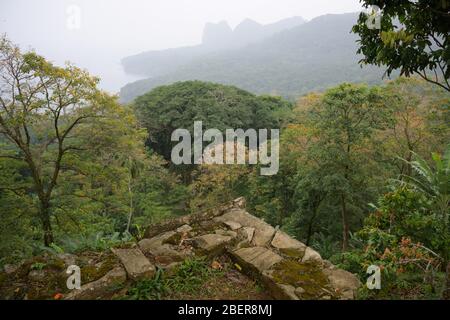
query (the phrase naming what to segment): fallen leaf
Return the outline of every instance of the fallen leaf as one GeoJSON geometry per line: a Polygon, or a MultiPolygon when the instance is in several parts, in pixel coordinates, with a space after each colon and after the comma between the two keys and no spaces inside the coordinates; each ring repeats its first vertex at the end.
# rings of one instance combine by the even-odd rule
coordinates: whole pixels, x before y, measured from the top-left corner
{"type": "Polygon", "coordinates": [[[211,265],[212,269],[217,270],[222,270],[223,268],[221,264],[217,261],[213,261],[211,265]]]}
{"type": "Polygon", "coordinates": [[[63,294],[59,293],[57,293],[54,295],[54,299],[57,300],[59,300],[63,298],[63,294]]]}

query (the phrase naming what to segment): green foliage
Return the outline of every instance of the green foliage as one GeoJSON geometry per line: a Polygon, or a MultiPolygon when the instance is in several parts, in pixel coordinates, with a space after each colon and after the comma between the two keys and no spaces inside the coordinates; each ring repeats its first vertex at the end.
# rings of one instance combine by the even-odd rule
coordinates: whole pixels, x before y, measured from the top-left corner
{"type": "Polygon", "coordinates": [[[402,1],[392,0],[388,1],[384,0],[362,0],[363,6],[367,8],[372,5],[376,5],[382,10],[381,23],[381,30],[367,28],[366,22],[369,17],[362,12],[357,23],[352,30],[360,36],[358,53],[363,54],[362,62],[366,64],[382,65],[387,67],[387,73],[390,74],[395,70],[399,69],[401,75],[409,76],[415,73],[450,92],[450,71],[448,63],[450,56],[450,47],[449,43],[450,25],[448,21],[448,13],[450,6],[449,1],[435,0],[402,1]]]}
{"type": "MultiPolygon", "coordinates": [[[[365,279],[367,266],[375,264],[382,268],[383,288],[380,292],[361,290],[361,298],[406,297],[438,297],[442,286],[442,271],[449,258],[450,238],[449,224],[450,152],[448,145],[449,95],[418,80],[401,78],[382,87],[344,83],[319,94],[313,93],[300,99],[294,111],[290,102],[271,96],[257,96],[235,87],[197,81],[182,82],[158,88],[136,99],[132,107],[119,105],[115,99],[96,88],[97,80],[73,66],[57,67],[34,53],[23,54],[7,41],[2,39],[1,52],[5,58],[0,67],[2,77],[12,70],[20,71],[29,81],[9,92],[1,92],[0,111],[0,210],[2,217],[0,228],[0,265],[17,262],[31,255],[43,253],[55,255],[86,250],[102,251],[140,239],[147,225],[192,211],[201,211],[240,196],[246,196],[248,210],[274,226],[279,226],[294,237],[317,249],[324,257],[365,279]],[[168,161],[173,144],[170,140],[172,131],[178,128],[191,129],[194,120],[202,120],[205,128],[281,128],[279,173],[273,176],[260,176],[259,167],[206,165],[175,168],[168,161]],[[6,68],[4,63],[21,62],[24,67],[17,69],[6,68]],[[42,78],[52,89],[47,98],[43,91],[42,78]],[[75,86],[66,92],[57,92],[62,85],[75,86]],[[66,104],[58,100],[59,94],[68,99],[66,104]]],[[[191,293],[199,290],[206,281],[221,273],[210,268],[204,258],[183,261],[169,276],[158,270],[156,278],[135,283],[128,293],[130,299],[160,299],[175,292],[191,293]]],[[[36,264],[31,269],[40,271],[46,265],[36,264]]],[[[393,42],[384,35],[384,42],[393,42]]]]}
{"type": "Polygon", "coordinates": [[[46,267],[46,263],[40,262],[36,262],[34,263],[30,266],[30,270],[42,270],[46,267]]]}
{"type": "Polygon", "coordinates": [[[167,289],[165,281],[163,279],[163,273],[162,269],[158,269],[154,278],[150,279],[142,280],[136,283],[132,288],[128,290],[127,299],[132,300],[160,300],[165,293],[167,293],[167,289]]]}
{"type": "Polygon", "coordinates": [[[88,73],[73,66],[57,67],[34,53],[23,53],[5,38],[1,38],[0,54],[2,58],[0,65],[0,73],[5,80],[19,76],[21,83],[1,92],[0,117],[0,210],[2,214],[2,223],[0,227],[0,264],[13,263],[44,250],[56,252],[55,246],[71,251],[81,248],[106,248],[117,243],[117,234],[125,234],[136,230],[159,219],[184,212],[185,188],[179,185],[177,177],[169,173],[158,156],[147,153],[144,144],[147,133],[138,124],[132,109],[118,104],[116,98],[97,89],[98,79],[91,77],[88,73]],[[11,64],[23,65],[20,69],[8,68],[11,64]],[[43,237],[47,250],[41,247],[43,237]],[[134,225],[129,230],[128,221],[134,225]]]}
{"type": "Polygon", "coordinates": [[[220,271],[214,270],[209,267],[207,261],[203,258],[195,258],[191,259],[187,259],[180,265],[176,268],[175,275],[172,277],[167,279],[167,284],[170,289],[176,292],[193,292],[199,289],[204,282],[211,277],[220,274],[220,271]]]}
{"type": "Polygon", "coordinates": [[[435,218],[430,201],[426,198],[426,194],[404,187],[400,187],[380,198],[377,210],[366,219],[364,226],[356,235],[363,247],[349,252],[334,255],[331,260],[346,270],[359,274],[362,280],[367,277],[365,273],[369,265],[378,265],[382,271],[382,290],[370,292],[365,291],[361,292],[363,297],[384,298],[397,294],[407,296],[409,291],[425,295],[426,288],[431,287],[429,295],[439,296],[442,285],[438,280],[440,276],[440,271],[445,264],[444,258],[448,247],[446,232],[442,227],[442,223],[435,218]],[[406,278],[410,280],[405,287],[406,278]]]}
{"type": "Polygon", "coordinates": [[[73,236],[62,238],[60,239],[61,247],[63,247],[65,252],[69,252],[73,253],[80,252],[88,250],[97,251],[104,251],[122,244],[130,242],[134,239],[132,237],[130,234],[117,232],[107,235],[102,232],[98,232],[97,234],[89,234],[86,236],[78,235],[80,236],[73,236]]]}
{"type": "Polygon", "coordinates": [[[142,230],[150,224],[159,222],[169,217],[184,214],[186,211],[186,204],[188,196],[188,188],[182,184],[179,177],[173,174],[166,168],[167,162],[160,156],[152,152],[142,164],[143,166],[138,176],[134,180],[132,189],[134,201],[134,223],[131,231],[136,234],[138,230],[142,230]]]}
{"type": "Polygon", "coordinates": [[[221,274],[222,272],[209,268],[207,261],[203,258],[194,258],[190,259],[187,259],[177,266],[172,275],[166,277],[162,269],[159,268],[154,278],[140,281],[135,284],[128,292],[126,298],[133,300],[158,300],[164,298],[164,296],[172,292],[181,293],[191,293],[195,292],[210,278],[221,274]]]}
{"type": "MultiPolygon", "coordinates": [[[[235,87],[198,81],[186,81],[167,86],[161,86],[137,98],[133,104],[139,120],[147,129],[150,135],[147,144],[169,162],[172,148],[177,142],[171,142],[171,135],[174,130],[183,128],[189,130],[193,138],[193,127],[194,121],[202,121],[204,129],[215,128],[223,132],[229,128],[235,129],[240,128],[245,130],[249,128],[257,129],[262,128],[279,128],[282,121],[281,116],[290,110],[290,104],[278,98],[263,96],[259,97],[235,87]]],[[[184,182],[189,182],[193,166],[185,165],[172,168],[182,171],[184,182]]]]}
{"type": "Polygon", "coordinates": [[[189,203],[190,208],[192,212],[197,212],[213,208],[219,205],[235,199],[245,193],[247,185],[247,180],[248,176],[251,171],[251,167],[244,165],[229,165],[225,166],[219,165],[201,165],[196,173],[196,178],[189,186],[190,193],[191,197],[189,203]]]}
{"type": "Polygon", "coordinates": [[[339,251],[339,243],[335,240],[333,235],[331,234],[326,235],[321,232],[317,232],[319,233],[315,233],[312,239],[311,247],[312,247],[316,250],[321,253],[322,258],[327,259],[328,259],[332,256],[337,252],[339,251]]]}
{"type": "MultiPolygon", "coordinates": [[[[326,203],[333,206],[334,210],[341,213],[342,228],[343,236],[342,240],[344,250],[348,247],[351,228],[357,220],[361,220],[372,196],[372,190],[376,191],[378,181],[368,179],[370,170],[378,170],[379,164],[374,159],[370,146],[374,143],[375,135],[389,126],[392,121],[388,107],[390,97],[382,92],[382,88],[362,85],[343,84],[335,88],[330,89],[306,111],[306,125],[310,127],[312,139],[307,148],[307,161],[312,165],[308,168],[303,168],[298,173],[297,188],[298,209],[313,219],[319,214],[321,206],[326,203]]],[[[308,243],[311,235],[309,231],[307,238],[308,243]]]]}
{"type": "Polygon", "coordinates": [[[416,155],[415,159],[410,163],[415,173],[415,176],[404,176],[406,184],[412,187],[429,201],[429,210],[431,214],[430,223],[435,223],[433,236],[429,237],[432,243],[442,254],[444,261],[450,260],[450,224],[449,222],[450,210],[450,146],[449,144],[443,157],[436,153],[432,153],[433,164],[433,168],[423,159],[416,155]]]}

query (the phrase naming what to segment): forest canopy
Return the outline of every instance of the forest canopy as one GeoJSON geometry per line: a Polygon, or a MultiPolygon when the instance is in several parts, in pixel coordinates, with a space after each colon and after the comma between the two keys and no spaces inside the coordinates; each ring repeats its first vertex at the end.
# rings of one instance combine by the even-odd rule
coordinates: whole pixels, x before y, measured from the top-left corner
{"type": "Polygon", "coordinates": [[[365,279],[367,267],[374,263],[384,270],[386,285],[378,292],[361,287],[359,298],[438,298],[447,295],[445,268],[449,265],[450,231],[449,217],[450,163],[450,94],[445,88],[423,79],[402,77],[377,85],[344,82],[319,92],[308,92],[293,103],[272,95],[256,95],[237,87],[201,81],[186,81],[157,87],[138,97],[131,104],[120,104],[118,98],[98,89],[98,79],[74,65],[57,66],[34,52],[23,52],[4,36],[0,42],[0,208],[2,219],[0,227],[0,265],[16,264],[35,255],[81,252],[85,250],[105,251],[115,246],[126,246],[141,240],[148,225],[170,218],[203,211],[242,196],[247,199],[247,211],[318,251],[324,259],[365,279]],[[280,129],[280,163],[278,175],[260,176],[259,165],[217,165],[175,166],[169,161],[172,148],[171,133],[178,128],[192,129],[194,121],[202,121],[205,128],[280,129]]]}

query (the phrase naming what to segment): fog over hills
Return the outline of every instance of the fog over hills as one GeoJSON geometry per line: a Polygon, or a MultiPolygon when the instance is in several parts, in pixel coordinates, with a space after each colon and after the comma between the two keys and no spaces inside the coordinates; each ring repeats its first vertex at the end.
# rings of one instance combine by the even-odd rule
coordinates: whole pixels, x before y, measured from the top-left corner
{"type": "Polygon", "coordinates": [[[140,76],[155,77],[175,70],[180,66],[185,64],[208,53],[222,50],[233,49],[237,49],[249,44],[257,42],[267,38],[281,31],[289,29],[304,23],[306,21],[301,17],[291,17],[293,18],[284,19],[275,23],[264,25],[250,19],[246,19],[236,26],[234,31],[225,20],[218,23],[207,23],[204,28],[201,44],[194,46],[166,49],[168,50],[159,50],[149,51],[122,59],[122,64],[126,73],[140,76]]]}
{"type": "MultiPolygon", "coordinates": [[[[152,68],[153,77],[131,83],[121,89],[121,100],[127,102],[157,86],[185,80],[202,80],[234,85],[258,94],[275,94],[290,98],[295,98],[310,91],[321,90],[345,81],[356,82],[376,83],[382,80],[383,71],[377,67],[369,66],[362,67],[357,63],[360,59],[356,53],[357,47],[357,36],[350,32],[358,17],[358,12],[347,14],[331,14],[320,16],[308,22],[280,31],[274,31],[289,20],[269,26],[260,26],[249,20],[244,22],[232,32],[234,39],[247,39],[243,41],[236,40],[236,46],[248,41],[248,45],[241,45],[237,48],[232,48],[233,41],[220,42],[228,49],[204,51],[206,46],[194,47],[147,53],[123,60],[126,65],[133,61],[135,68],[139,68],[149,75],[152,68]],[[273,33],[270,37],[261,39],[257,36],[265,33],[260,30],[265,30],[266,34],[273,33]],[[162,61],[168,63],[172,61],[172,66],[168,67],[162,61]]],[[[225,23],[206,27],[204,39],[205,43],[209,43],[218,37],[209,40],[212,29],[223,36],[230,33],[225,23]]],[[[293,21],[301,22],[295,17],[293,21]]],[[[216,48],[219,44],[210,46],[216,48]]]]}

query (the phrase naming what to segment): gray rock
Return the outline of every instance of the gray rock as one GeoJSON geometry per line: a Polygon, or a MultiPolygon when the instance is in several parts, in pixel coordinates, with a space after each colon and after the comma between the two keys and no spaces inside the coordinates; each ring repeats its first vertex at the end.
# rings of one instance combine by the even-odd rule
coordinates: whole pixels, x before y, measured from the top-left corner
{"type": "Polygon", "coordinates": [[[229,236],[233,238],[236,238],[237,236],[237,232],[229,230],[223,230],[219,229],[214,231],[216,232],[214,233],[225,236],[229,236]]]}
{"type": "Polygon", "coordinates": [[[239,208],[241,209],[245,209],[246,205],[246,201],[244,197],[240,197],[234,200],[233,201],[233,207],[239,208]]]}
{"type": "Polygon", "coordinates": [[[306,292],[305,289],[302,288],[302,287],[298,287],[294,289],[296,290],[294,291],[297,296],[297,297],[301,298],[304,293],[306,292]]]}
{"type": "Polygon", "coordinates": [[[273,236],[275,232],[275,228],[258,218],[251,215],[245,211],[241,209],[232,209],[221,216],[214,218],[216,222],[217,221],[224,222],[231,221],[239,223],[242,227],[251,227],[255,228],[254,237],[253,235],[252,244],[256,246],[265,246],[271,241],[273,236]]]}
{"type": "Polygon", "coordinates": [[[290,236],[283,232],[279,230],[278,230],[275,235],[271,243],[272,246],[278,249],[297,249],[304,250],[306,249],[306,245],[299,241],[290,237],[290,236]]]}
{"type": "Polygon", "coordinates": [[[270,293],[272,297],[278,300],[299,300],[299,297],[295,293],[295,287],[291,285],[279,283],[272,277],[273,270],[266,270],[262,272],[262,281],[270,293]]]}
{"type": "MultiPolygon", "coordinates": [[[[148,243],[153,243],[153,245],[162,245],[163,243],[177,234],[175,231],[169,231],[160,234],[154,237],[145,240],[149,240],[146,242],[148,243]]],[[[146,239],[142,239],[144,240],[146,239]]]]}
{"type": "Polygon", "coordinates": [[[324,272],[327,276],[331,284],[335,290],[337,292],[341,295],[341,299],[354,299],[356,294],[357,290],[361,284],[357,276],[351,273],[341,269],[324,269],[324,272]]]}
{"type": "Polygon", "coordinates": [[[186,224],[176,229],[177,232],[180,233],[189,233],[192,229],[192,227],[186,224]]]}
{"type": "Polygon", "coordinates": [[[223,223],[228,226],[232,231],[233,229],[233,231],[241,228],[242,226],[238,222],[232,221],[227,221],[223,223]]]}
{"type": "Polygon", "coordinates": [[[255,269],[259,272],[261,272],[271,267],[275,264],[281,261],[283,258],[274,252],[266,248],[262,247],[250,247],[248,248],[242,248],[231,252],[232,255],[237,259],[239,263],[243,264],[243,266],[248,268],[255,269]]]}
{"type": "Polygon", "coordinates": [[[124,266],[128,274],[132,279],[136,280],[144,278],[151,278],[155,273],[155,267],[145,256],[139,249],[135,248],[131,249],[112,249],[113,253],[118,257],[124,266]]]}
{"type": "Polygon", "coordinates": [[[290,285],[282,284],[277,284],[277,285],[283,293],[283,294],[287,299],[292,300],[299,300],[299,298],[296,294],[295,292],[296,288],[290,285]]]}
{"type": "Polygon", "coordinates": [[[335,269],[336,267],[328,260],[323,260],[322,263],[324,268],[335,269]]]}
{"type": "Polygon", "coordinates": [[[67,300],[92,300],[101,298],[105,295],[109,295],[114,288],[114,286],[118,286],[126,281],[127,277],[125,270],[120,266],[115,268],[110,271],[104,276],[98,280],[82,285],[80,289],[74,289],[64,298],[67,300]]]}
{"type": "Polygon", "coordinates": [[[218,234],[205,234],[192,239],[194,247],[201,250],[206,254],[217,254],[221,252],[224,248],[226,244],[230,242],[234,238],[230,236],[226,236],[218,234]]]}
{"type": "Polygon", "coordinates": [[[309,247],[307,247],[305,251],[304,255],[302,259],[302,262],[311,261],[316,261],[321,262],[322,260],[322,259],[319,253],[316,251],[309,247]]]}
{"type": "Polygon", "coordinates": [[[255,228],[251,227],[244,227],[239,231],[242,233],[244,240],[248,242],[249,243],[251,243],[254,236],[255,230],[255,228]]]}
{"type": "Polygon", "coordinates": [[[167,244],[161,244],[158,242],[152,241],[149,239],[144,239],[139,242],[139,247],[144,254],[150,254],[156,258],[154,259],[162,265],[164,265],[184,260],[185,256],[181,253],[173,249],[171,245],[167,244]]]}

